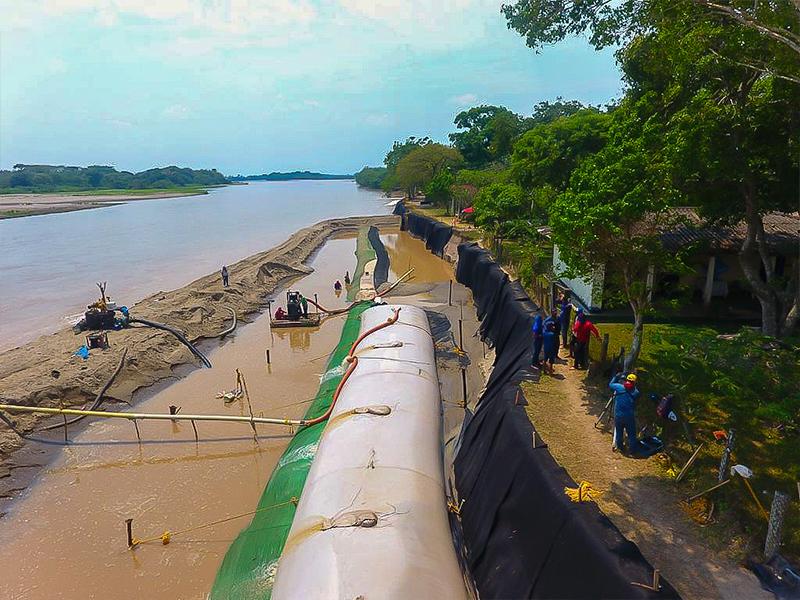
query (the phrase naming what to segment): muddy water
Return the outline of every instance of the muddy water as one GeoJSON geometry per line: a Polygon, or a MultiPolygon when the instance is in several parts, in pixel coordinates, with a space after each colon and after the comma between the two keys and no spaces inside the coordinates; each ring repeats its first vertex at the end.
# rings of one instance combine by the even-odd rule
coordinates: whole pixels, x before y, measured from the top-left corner
{"type": "MultiPolygon", "coordinates": [[[[195,444],[191,423],[140,422],[141,445],[131,423],[110,420],[95,422],[75,438],[23,497],[13,505],[0,526],[0,598],[50,599],[63,598],[205,598],[222,557],[248,517],[174,536],[167,547],[156,541],[142,545],[132,552],[126,548],[124,519],[133,517],[134,535],[143,538],[160,535],[166,529],[174,532],[252,510],[289,437],[285,427],[259,426],[258,444],[246,424],[198,423],[201,443],[195,444]]],[[[165,412],[172,403],[186,412],[247,415],[247,404],[238,401],[227,406],[214,395],[234,386],[234,368],[239,368],[246,377],[255,414],[300,418],[318,388],[318,378],[340,335],[343,317],[329,319],[316,329],[271,332],[265,315],[239,330],[233,338],[210,354],[215,369],[197,370],[136,405],[139,412],[165,412]],[[270,348],[272,367],[265,365],[265,349],[270,348]]],[[[329,307],[343,306],[345,298],[335,296],[332,284],[347,269],[353,272],[355,239],[330,240],[313,260],[314,272],[293,286],[309,296],[318,293],[320,302],[329,307]]],[[[384,236],[392,262],[390,280],[406,270],[410,259],[418,281],[444,281],[453,275],[447,265],[427,252],[423,244],[404,233],[384,236]]]]}

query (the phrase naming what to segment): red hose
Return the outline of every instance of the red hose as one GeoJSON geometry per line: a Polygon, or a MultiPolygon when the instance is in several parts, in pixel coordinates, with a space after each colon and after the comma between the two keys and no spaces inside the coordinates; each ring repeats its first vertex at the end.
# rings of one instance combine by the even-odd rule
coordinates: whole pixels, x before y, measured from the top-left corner
{"type": "Polygon", "coordinates": [[[355,349],[364,339],[373,333],[393,324],[399,319],[400,307],[393,309],[393,315],[389,317],[386,321],[371,328],[359,336],[355,342],[353,343],[345,360],[349,363],[348,367],[334,392],[331,404],[324,414],[316,418],[303,422],[303,426],[310,426],[324,421],[328,419],[333,411],[341,391],[344,385],[350,376],[355,370],[358,364],[358,357],[354,356],[355,349]]]}

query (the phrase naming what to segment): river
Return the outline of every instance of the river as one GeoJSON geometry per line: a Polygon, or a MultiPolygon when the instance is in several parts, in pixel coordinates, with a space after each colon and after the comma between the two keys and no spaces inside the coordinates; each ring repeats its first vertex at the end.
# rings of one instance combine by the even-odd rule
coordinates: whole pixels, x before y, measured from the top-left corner
{"type": "Polygon", "coordinates": [[[100,294],[94,282],[108,281],[108,294],[120,305],[130,305],[156,291],[178,288],[226,264],[277,245],[299,229],[325,219],[359,215],[387,214],[390,210],[380,193],[361,189],[353,181],[294,181],[286,182],[257,182],[214,189],[207,195],[165,199],[140,200],[106,208],[4,220],[0,220],[0,352],[61,328],[78,316],[100,294]]]}

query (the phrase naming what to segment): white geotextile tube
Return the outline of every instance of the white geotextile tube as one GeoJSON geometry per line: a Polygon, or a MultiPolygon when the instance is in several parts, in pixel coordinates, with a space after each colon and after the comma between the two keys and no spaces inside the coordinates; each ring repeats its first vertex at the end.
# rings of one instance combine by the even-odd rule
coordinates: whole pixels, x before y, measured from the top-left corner
{"type": "MultiPolygon", "coordinates": [[[[448,521],[442,457],[442,417],[433,343],[424,310],[402,305],[398,322],[369,336],[359,346],[359,364],[342,389],[336,405],[320,441],[278,567],[272,596],[274,600],[329,598],[401,599],[416,598],[467,598],[467,592],[454,549],[448,521]],[[369,406],[389,406],[389,414],[354,414],[354,410],[369,406]]],[[[361,317],[362,332],[390,318],[394,305],[369,308],[361,317]]]]}

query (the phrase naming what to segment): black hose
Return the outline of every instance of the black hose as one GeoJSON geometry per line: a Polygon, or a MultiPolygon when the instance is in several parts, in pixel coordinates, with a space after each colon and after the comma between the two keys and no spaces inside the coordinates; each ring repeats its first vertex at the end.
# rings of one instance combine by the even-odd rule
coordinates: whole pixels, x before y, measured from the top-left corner
{"type": "Polygon", "coordinates": [[[212,365],[208,358],[199,350],[178,330],[168,325],[147,320],[144,319],[131,317],[128,323],[137,323],[158,329],[166,331],[172,334],[192,352],[207,368],[211,368],[212,365]]]}
{"type": "MultiPolygon", "coordinates": [[[[104,395],[110,387],[121,370],[124,364],[128,349],[126,346],[124,349],[118,365],[111,376],[97,395],[92,405],[86,410],[97,410],[102,404],[104,399],[104,395]]],[[[81,415],[67,421],[44,427],[39,431],[48,431],[76,423],[85,418],[87,415],[81,415]]]]}

